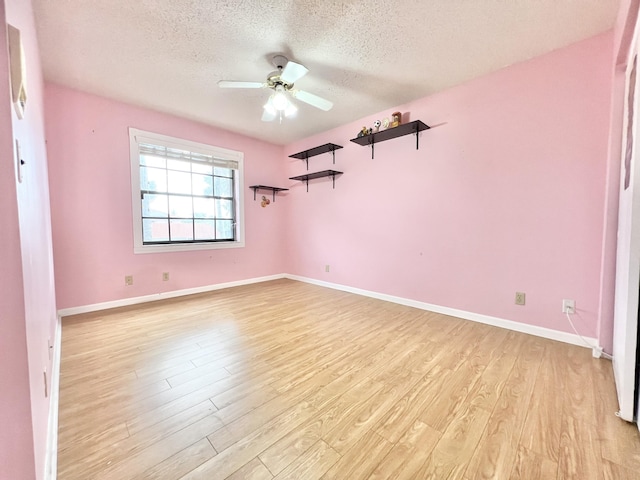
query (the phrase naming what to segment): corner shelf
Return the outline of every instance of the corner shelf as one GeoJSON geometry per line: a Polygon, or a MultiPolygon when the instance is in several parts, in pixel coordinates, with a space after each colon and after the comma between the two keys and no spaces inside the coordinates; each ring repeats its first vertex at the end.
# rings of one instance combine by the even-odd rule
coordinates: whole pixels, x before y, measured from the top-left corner
{"type": "Polygon", "coordinates": [[[343,172],[332,170],[325,170],[317,172],[293,177],[290,177],[290,180],[296,180],[305,182],[307,187],[307,193],[308,191],[308,184],[309,180],[327,177],[331,176],[333,180],[333,188],[335,188],[335,175],[341,175],[343,172]]]}
{"type": "Polygon", "coordinates": [[[349,140],[362,146],[370,145],[372,150],[372,160],[374,157],[374,144],[377,143],[410,134],[416,134],[416,149],[419,149],[419,137],[418,132],[432,128],[419,120],[414,121],[367,135],[349,140]]]}
{"type": "Polygon", "coordinates": [[[335,164],[335,150],[343,148],[342,146],[331,143],[328,143],[323,145],[306,150],[289,156],[290,158],[294,158],[301,159],[306,161],[307,169],[308,171],[308,158],[319,155],[328,152],[332,152],[333,160],[333,164],[335,164]]]}
{"type": "Polygon", "coordinates": [[[277,192],[290,190],[288,188],[284,188],[268,186],[264,185],[255,185],[248,187],[252,189],[253,189],[254,195],[254,202],[256,199],[256,194],[257,190],[264,190],[271,191],[273,196],[273,200],[275,203],[275,197],[277,192]]]}

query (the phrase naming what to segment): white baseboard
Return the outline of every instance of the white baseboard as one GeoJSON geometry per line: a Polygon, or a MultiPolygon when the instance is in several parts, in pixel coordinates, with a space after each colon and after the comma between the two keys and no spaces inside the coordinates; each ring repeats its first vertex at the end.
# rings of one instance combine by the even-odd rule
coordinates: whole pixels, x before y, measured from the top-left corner
{"type": "Polygon", "coordinates": [[[149,295],[99,303],[82,306],[63,309],[58,310],[58,315],[62,317],[79,314],[144,303],[171,298],[201,293],[239,286],[285,278],[285,274],[278,274],[276,275],[258,277],[242,280],[180,290],[165,292],[149,295]]]}
{"type": "MultiPolygon", "coordinates": [[[[314,279],[295,275],[285,274],[285,278],[365,296],[419,309],[451,316],[536,336],[588,348],[578,335],[523,323],[490,316],[427,303],[348,286],[314,279]]],[[[590,337],[583,337],[593,345],[598,345],[598,340],[590,337]]]]}
{"type": "MultiPolygon", "coordinates": [[[[61,317],[144,303],[164,299],[212,291],[239,286],[285,278],[369,297],[424,310],[456,317],[519,332],[583,347],[588,348],[578,335],[514,321],[418,301],[334,283],[291,274],[277,274],[269,276],[259,277],[237,281],[142,296],[59,310],[57,314],[61,317]]],[[[590,337],[583,337],[591,344],[598,345],[598,339],[590,337]]]]}
{"type": "Polygon", "coordinates": [[[61,317],[58,315],[54,337],[50,377],[49,410],[48,426],[46,450],[44,480],[56,480],[57,476],[58,427],[59,397],[60,366],[61,352],[61,317]]]}

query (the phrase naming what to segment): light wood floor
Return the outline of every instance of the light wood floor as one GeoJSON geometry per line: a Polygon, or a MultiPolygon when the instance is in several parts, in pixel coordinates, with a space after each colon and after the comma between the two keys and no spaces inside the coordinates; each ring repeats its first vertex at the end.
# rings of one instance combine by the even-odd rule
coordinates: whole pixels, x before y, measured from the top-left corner
{"type": "Polygon", "coordinates": [[[59,425],[58,479],[344,479],[588,479],[640,479],[640,441],[637,428],[613,416],[617,408],[610,361],[593,359],[589,350],[303,283],[282,280],[63,319],[59,425]]]}

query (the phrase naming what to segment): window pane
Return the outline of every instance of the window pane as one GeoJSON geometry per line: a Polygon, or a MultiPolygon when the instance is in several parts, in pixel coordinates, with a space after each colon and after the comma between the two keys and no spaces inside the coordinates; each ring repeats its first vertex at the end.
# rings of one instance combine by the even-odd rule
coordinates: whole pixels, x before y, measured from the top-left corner
{"type": "Polygon", "coordinates": [[[228,177],[232,177],[233,173],[232,169],[227,168],[215,167],[214,168],[214,175],[219,176],[228,177]]]}
{"type": "Polygon", "coordinates": [[[150,155],[140,154],[140,165],[150,166],[153,167],[166,168],[166,161],[164,157],[159,157],[150,155]]]}
{"type": "Polygon", "coordinates": [[[168,200],[167,195],[145,194],[142,200],[142,217],[168,217],[168,200]]]}
{"type": "Polygon", "coordinates": [[[216,239],[221,240],[230,240],[234,238],[233,233],[233,221],[229,220],[217,220],[216,223],[216,239]]]}
{"type": "Polygon", "coordinates": [[[216,217],[223,219],[233,219],[232,200],[226,200],[216,199],[215,203],[216,207],[216,217]]]}
{"type": "Polygon", "coordinates": [[[167,162],[167,168],[173,170],[177,170],[186,172],[190,172],[191,170],[191,162],[185,161],[168,159],[167,162]]]}
{"type": "Polygon", "coordinates": [[[172,241],[181,240],[181,241],[188,240],[193,240],[193,220],[176,220],[172,219],[170,222],[170,227],[171,239],[172,241]]]}
{"type": "Polygon", "coordinates": [[[211,240],[215,239],[215,220],[195,220],[195,240],[211,240]]]}
{"type": "Polygon", "coordinates": [[[143,219],[143,242],[152,242],[169,241],[169,235],[168,220],[164,219],[143,219]]]}
{"type": "Polygon", "coordinates": [[[194,174],[192,177],[192,195],[200,195],[213,196],[213,177],[208,175],[204,175],[194,174]]]}
{"type": "Polygon", "coordinates": [[[189,173],[170,171],[168,174],[168,192],[172,193],[191,194],[191,174],[189,173]]]}
{"type": "Polygon", "coordinates": [[[166,136],[130,129],[131,145],[137,144],[138,151],[133,150],[131,165],[134,170],[132,186],[135,204],[139,205],[134,212],[135,253],[143,253],[147,251],[171,251],[174,243],[177,250],[195,250],[209,247],[218,248],[217,242],[236,242],[236,222],[242,222],[242,213],[239,209],[244,192],[237,189],[242,180],[239,175],[242,167],[241,152],[232,152],[212,146],[197,144],[192,152],[193,143],[166,136]]]}
{"type": "Polygon", "coordinates": [[[215,207],[213,198],[205,198],[193,197],[194,218],[214,218],[215,214],[215,207]]]}
{"type": "Polygon", "coordinates": [[[192,197],[176,196],[169,196],[169,211],[171,217],[185,218],[189,218],[193,217],[192,202],[192,197]]]}
{"type": "Polygon", "coordinates": [[[144,190],[160,192],[167,192],[167,173],[165,169],[142,167],[140,169],[140,188],[144,190]]]}
{"type": "Polygon", "coordinates": [[[214,177],[215,196],[222,197],[229,197],[229,198],[233,196],[233,182],[231,178],[214,177]]]}
{"type": "Polygon", "coordinates": [[[203,163],[198,163],[194,162],[192,165],[192,170],[194,173],[198,173],[211,175],[213,172],[213,167],[211,164],[203,163]]]}

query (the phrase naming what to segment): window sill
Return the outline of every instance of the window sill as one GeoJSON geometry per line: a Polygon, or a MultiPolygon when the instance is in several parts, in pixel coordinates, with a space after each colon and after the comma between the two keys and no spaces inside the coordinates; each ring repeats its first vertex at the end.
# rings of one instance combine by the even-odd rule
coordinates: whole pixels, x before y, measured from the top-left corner
{"type": "Polygon", "coordinates": [[[134,254],[144,254],[163,253],[189,251],[214,250],[236,248],[243,248],[245,245],[244,241],[235,241],[237,242],[211,243],[174,244],[144,245],[138,245],[134,246],[134,254]]]}

